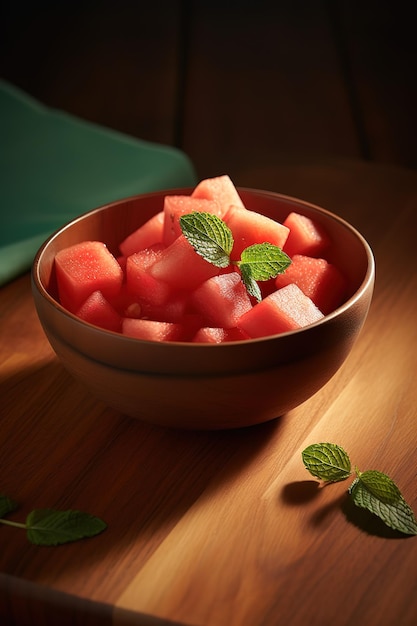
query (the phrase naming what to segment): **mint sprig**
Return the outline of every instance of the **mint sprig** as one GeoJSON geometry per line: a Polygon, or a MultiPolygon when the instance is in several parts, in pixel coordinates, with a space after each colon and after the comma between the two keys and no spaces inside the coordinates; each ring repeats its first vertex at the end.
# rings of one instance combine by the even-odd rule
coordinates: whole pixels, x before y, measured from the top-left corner
{"type": "Polygon", "coordinates": [[[243,282],[249,294],[259,301],[263,298],[257,281],[265,281],[275,277],[284,271],[291,263],[291,259],[279,247],[267,242],[252,245],[243,250],[239,260],[232,260],[230,256],[233,248],[234,241],[232,232],[225,222],[214,214],[196,211],[181,216],[179,221],[182,232],[194,249],[202,258],[220,268],[226,268],[233,263],[239,268],[243,282]]]}
{"type": "Polygon", "coordinates": [[[99,518],[85,512],[74,510],[59,511],[52,509],[36,509],[29,513],[25,522],[19,522],[3,519],[4,516],[16,510],[17,504],[5,495],[0,495],[0,524],[26,530],[28,540],[32,543],[39,546],[55,546],[94,536],[105,530],[107,526],[105,522],[99,518]]]}
{"type": "MultiPolygon", "coordinates": [[[[417,521],[412,509],[405,500],[395,482],[388,476],[380,471],[370,470],[362,472],[355,468],[356,476],[349,488],[348,493],[355,505],[367,510],[378,517],[388,526],[406,535],[417,535],[417,521]]],[[[329,443],[319,443],[310,445],[302,451],[302,459],[307,470],[314,476],[326,482],[332,482],[344,480],[351,475],[351,463],[348,455],[342,447],[329,443]]]]}

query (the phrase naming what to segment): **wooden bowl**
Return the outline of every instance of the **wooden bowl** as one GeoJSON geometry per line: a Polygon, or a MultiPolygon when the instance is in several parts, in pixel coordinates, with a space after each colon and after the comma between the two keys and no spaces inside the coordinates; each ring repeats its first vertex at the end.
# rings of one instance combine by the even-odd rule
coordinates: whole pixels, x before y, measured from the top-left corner
{"type": "Polygon", "coordinates": [[[120,241],[162,208],[164,195],[190,193],[192,189],[175,189],[123,199],[89,212],[70,222],[50,237],[37,252],[32,269],[32,289],[38,315],[50,343],[67,370],[101,400],[122,413],[161,426],[192,429],[220,429],[242,427],[274,419],[304,402],[326,384],[346,359],[366,319],[373,292],[375,271],[373,254],[367,242],[350,224],[325,210],[301,200],[266,191],[239,189],[243,202],[249,208],[282,222],[290,211],[303,213],[323,225],[334,242],[331,260],[343,271],[349,282],[348,296],[344,304],[318,322],[300,330],[263,338],[222,344],[162,343],[139,340],[104,330],[82,321],[64,309],[57,300],[53,257],[64,247],[86,240],[102,240],[116,255],[120,241]]]}

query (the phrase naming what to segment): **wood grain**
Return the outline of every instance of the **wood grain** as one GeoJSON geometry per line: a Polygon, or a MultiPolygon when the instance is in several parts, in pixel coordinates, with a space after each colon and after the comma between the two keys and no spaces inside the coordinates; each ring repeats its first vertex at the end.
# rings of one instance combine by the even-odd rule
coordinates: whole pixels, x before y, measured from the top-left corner
{"type": "Polygon", "coordinates": [[[416,344],[417,273],[415,247],[417,204],[417,173],[353,162],[325,163],[318,166],[246,170],[238,184],[255,184],[321,204],[351,220],[368,238],[375,252],[377,267],[376,291],[367,322],[349,358],[332,380],[304,405],[273,422],[240,431],[205,433],[167,431],[147,426],[109,410],[94,399],[63,370],[48,345],[36,317],[27,274],[0,290],[0,459],[1,491],[19,502],[20,507],[9,519],[22,520],[33,507],[79,508],[103,517],[109,525],[105,533],[95,538],[54,548],[39,548],[28,543],[22,530],[0,527],[0,624],[114,624],[118,626],[176,623],[189,626],[314,625],[413,626],[417,620],[417,538],[401,538],[378,521],[349,506],[345,482],[323,488],[303,469],[300,452],[309,443],[327,440],[343,445],[360,469],[379,469],[394,477],[411,506],[417,511],[416,344]]]}

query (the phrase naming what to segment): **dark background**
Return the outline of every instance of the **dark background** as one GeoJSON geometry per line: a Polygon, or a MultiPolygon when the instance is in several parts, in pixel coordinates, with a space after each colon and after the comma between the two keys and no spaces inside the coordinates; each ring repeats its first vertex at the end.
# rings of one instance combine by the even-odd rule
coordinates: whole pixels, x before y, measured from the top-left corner
{"type": "Polygon", "coordinates": [[[47,105],[143,139],[179,147],[191,157],[200,178],[228,172],[237,184],[245,185],[250,172],[286,164],[358,159],[417,168],[416,126],[417,96],[416,85],[417,51],[413,4],[388,1],[326,0],[267,2],[180,0],[120,1],[51,2],[44,0],[22,3],[6,0],[1,11],[0,76],[27,91],[47,105]]]}

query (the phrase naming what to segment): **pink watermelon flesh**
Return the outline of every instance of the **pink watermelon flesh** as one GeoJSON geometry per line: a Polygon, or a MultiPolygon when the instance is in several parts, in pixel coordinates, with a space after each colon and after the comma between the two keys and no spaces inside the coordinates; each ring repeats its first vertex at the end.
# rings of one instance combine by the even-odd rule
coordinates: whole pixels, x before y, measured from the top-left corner
{"type": "Polygon", "coordinates": [[[265,216],[255,212],[235,206],[231,206],[223,219],[232,232],[234,240],[233,250],[231,254],[232,260],[239,260],[243,250],[252,245],[267,242],[279,247],[282,249],[289,235],[289,229],[285,226],[265,216]]]}
{"type": "Polygon", "coordinates": [[[293,283],[276,291],[254,306],[238,320],[237,326],[253,338],[277,334],[301,328],[317,321],[324,316],[311,300],[311,299],[304,295],[298,286],[293,283]]]}
{"type": "Polygon", "coordinates": [[[55,257],[55,265],[60,303],[70,311],[74,313],[94,291],[101,291],[105,298],[113,297],[120,291],[123,280],[123,271],[116,259],[110,252],[104,243],[96,241],[88,241],[72,245],[58,252],[55,257]]]}
{"type": "Polygon", "coordinates": [[[195,309],[202,314],[207,321],[207,326],[229,328],[235,327],[238,319],[253,307],[250,298],[238,272],[230,272],[210,278],[199,286],[193,293],[190,300],[195,309]]]}
{"type": "Polygon", "coordinates": [[[87,322],[108,330],[120,333],[121,329],[122,317],[104,297],[101,291],[94,291],[87,299],[76,313],[79,318],[87,322]]]}
{"type": "Polygon", "coordinates": [[[150,273],[150,269],[161,257],[162,253],[162,249],[149,248],[133,254],[128,257],[126,263],[126,283],[128,291],[139,301],[150,305],[161,306],[167,302],[172,293],[172,288],[165,282],[157,279],[150,273]]]}
{"type": "Polygon", "coordinates": [[[124,257],[130,256],[130,255],[150,247],[155,244],[162,242],[163,236],[164,212],[162,211],[156,214],[122,241],[119,246],[120,251],[124,257]]]}
{"type": "Polygon", "coordinates": [[[193,337],[193,342],[198,343],[214,343],[216,344],[224,342],[226,337],[226,329],[217,327],[216,328],[210,327],[201,327],[193,337]]]}
{"type": "Polygon", "coordinates": [[[151,341],[174,341],[181,340],[183,329],[181,324],[143,319],[124,318],[122,322],[122,334],[139,339],[151,341]]]}
{"type": "Polygon", "coordinates": [[[291,264],[284,273],[277,276],[275,280],[275,286],[278,289],[294,282],[315,304],[325,315],[331,312],[341,304],[346,290],[346,280],[338,268],[324,259],[311,257],[303,255],[294,255],[291,264]]]}
{"type": "Polygon", "coordinates": [[[289,228],[289,233],[288,238],[284,246],[284,251],[291,257],[295,254],[301,254],[311,256],[318,256],[322,255],[330,243],[328,236],[322,228],[310,218],[292,211],[282,223],[289,228]]]}
{"type": "Polygon", "coordinates": [[[181,216],[195,211],[213,213],[220,217],[222,213],[221,207],[216,201],[206,199],[194,198],[190,196],[179,195],[167,195],[164,201],[164,215],[163,238],[163,243],[167,246],[171,244],[176,238],[182,234],[181,226],[179,221],[181,216]]]}
{"type": "Polygon", "coordinates": [[[149,271],[154,278],[160,280],[164,281],[174,288],[182,290],[192,290],[209,278],[218,274],[220,269],[210,263],[197,254],[184,235],[180,235],[175,241],[162,252],[159,258],[151,267],[149,271]]]}
{"type": "Polygon", "coordinates": [[[244,209],[245,207],[235,186],[228,175],[224,175],[216,177],[202,180],[195,188],[192,193],[191,197],[211,200],[217,202],[221,209],[220,218],[224,215],[232,205],[238,206],[244,209]]]}

